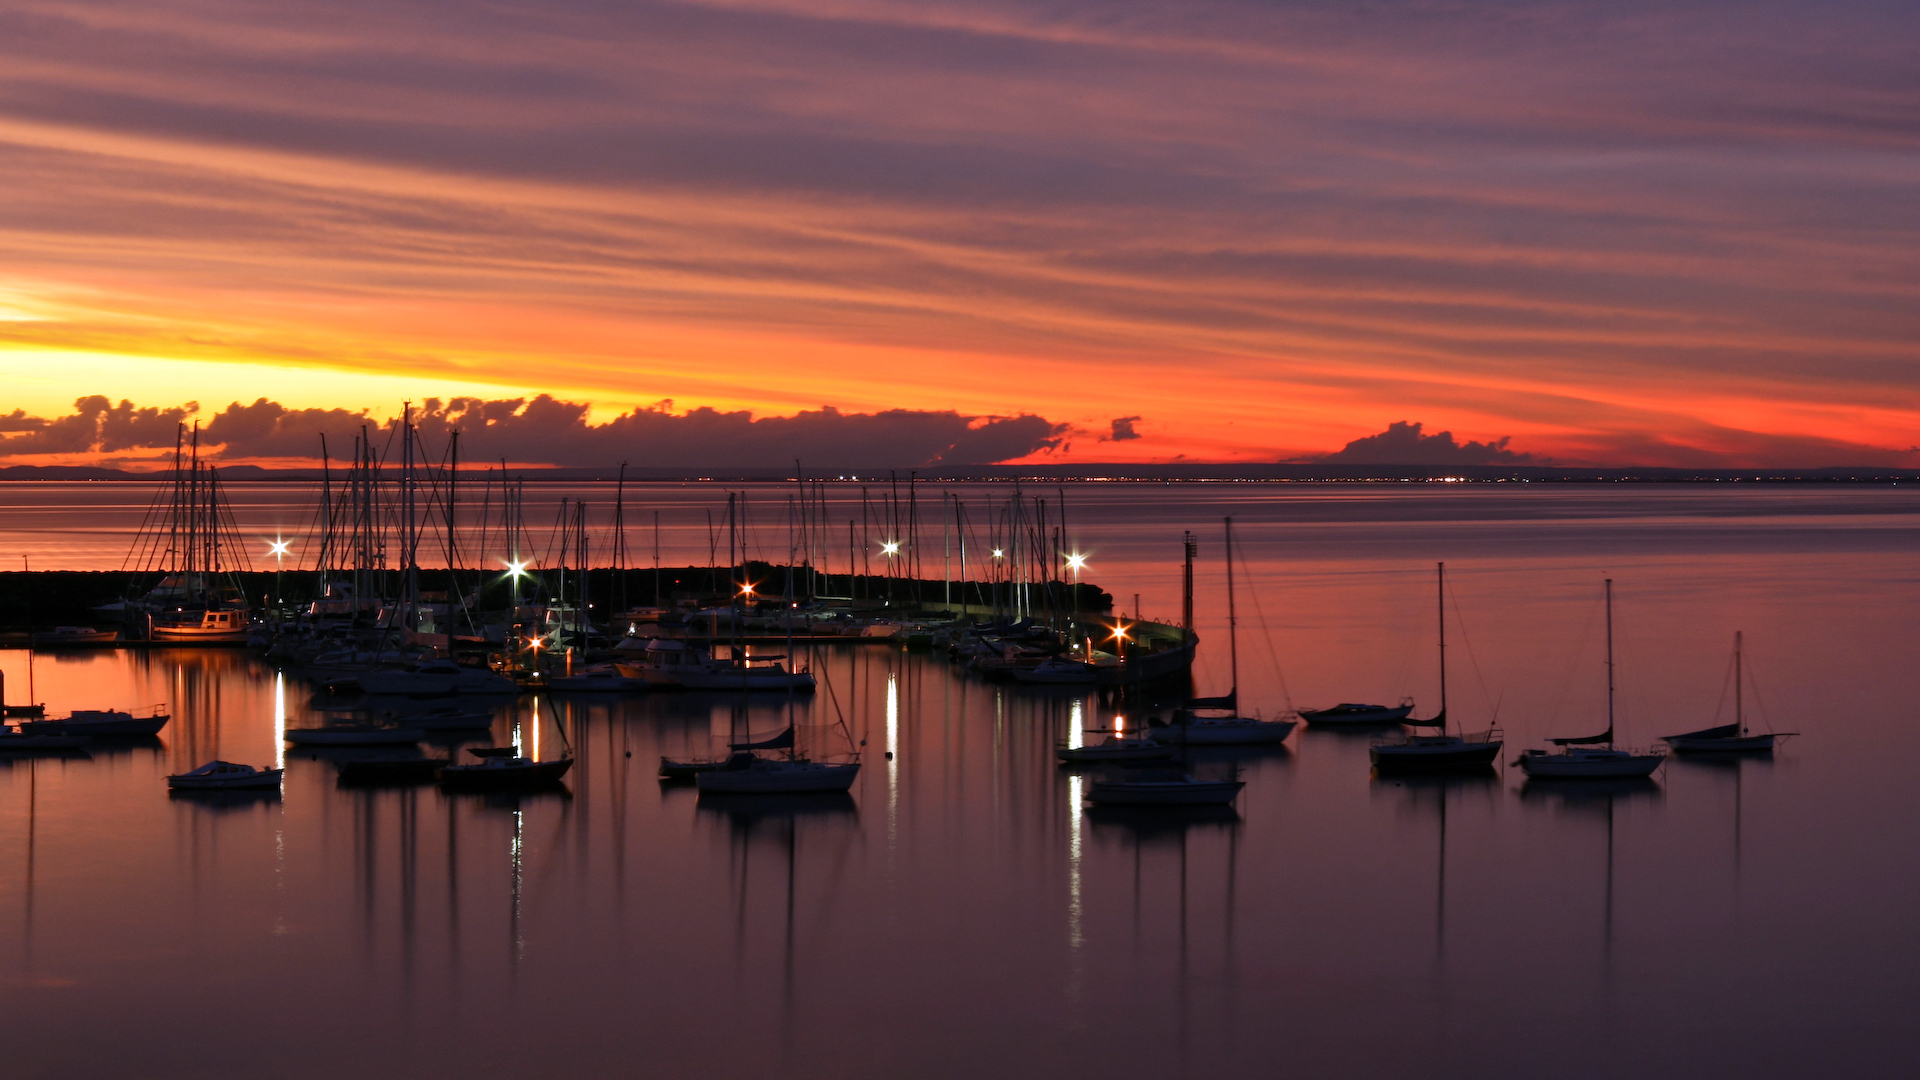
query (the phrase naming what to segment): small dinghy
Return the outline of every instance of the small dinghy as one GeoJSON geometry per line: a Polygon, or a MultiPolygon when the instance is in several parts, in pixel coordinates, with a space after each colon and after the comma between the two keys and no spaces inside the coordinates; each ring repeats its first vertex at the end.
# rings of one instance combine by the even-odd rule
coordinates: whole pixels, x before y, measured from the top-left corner
{"type": "Polygon", "coordinates": [[[668,780],[691,780],[700,774],[718,769],[724,762],[717,760],[696,761],[692,760],[685,761],[672,759],[662,756],[660,760],[660,778],[668,780]]]}
{"type": "Polygon", "coordinates": [[[285,742],[302,746],[356,746],[413,745],[426,739],[426,731],[416,727],[398,727],[386,724],[366,722],[329,723],[321,727],[288,729],[284,734],[285,742]]]}
{"type": "Polygon", "coordinates": [[[154,706],[146,716],[138,716],[125,710],[75,710],[65,718],[25,721],[20,726],[24,733],[42,735],[66,735],[121,738],[151,736],[157,734],[171,719],[164,711],[165,706],[154,706]]]}
{"type": "Polygon", "coordinates": [[[79,735],[31,734],[12,728],[0,728],[0,753],[67,750],[83,748],[91,742],[90,737],[79,735]]]}
{"type": "Polygon", "coordinates": [[[258,769],[251,765],[214,760],[186,773],[167,776],[168,788],[176,790],[251,790],[277,788],[283,778],[284,769],[258,769]]]}
{"type": "Polygon", "coordinates": [[[1342,703],[1327,709],[1312,710],[1304,709],[1298,711],[1298,715],[1310,726],[1364,726],[1383,725],[1402,722],[1410,715],[1414,707],[1411,699],[1406,699],[1398,706],[1352,703],[1342,703]]]}
{"type": "Polygon", "coordinates": [[[1186,806],[1226,805],[1234,801],[1245,784],[1239,780],[1200,780],[1180,770],[1172,769],[1114,779],[1096,779],[1089,784],[1086,800],[1093,805],[1153,805],[1186,806]]]}
{"type": "Polygon", "coordinates": [[[520,756],[510,747],[469,748],[468,753],[481,760],[473,764],[443,765],[438,772],[439,782],[446,787],[468,789],[530,787],[550,785],[561,780],[574,763],[570,755],[555,760],[537,761],[520,756]]]}
{"type": "Polygon", "coordinates": [[[101,645],[118,642],[119,630],[102,630],[89,626],[58,626],[49,631],[34,632],[30,637],[35,648],[58,648],[64,646],[101,645]]]}
{"type": "Polygon", "coordinates": [[[1744,681],[1742,632],[1736,632],[1732,672],[1735,701],[1735,722],[1661,738],[1673,751],[1685,753],[1737,753],[1760,754],[1771,753],[1781,741],[1796,733],[1788,732],[1756,734],[1749,732],[1744,719],[1744,681]]]}

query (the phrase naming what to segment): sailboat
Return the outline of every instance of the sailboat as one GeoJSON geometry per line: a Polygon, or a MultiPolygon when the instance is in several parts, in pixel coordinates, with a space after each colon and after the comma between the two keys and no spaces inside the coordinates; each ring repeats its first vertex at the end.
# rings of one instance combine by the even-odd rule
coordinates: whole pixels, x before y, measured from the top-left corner
{"type": "Polygon", "coordinates": [[[1780,741],[1796,733],[1768,733],[1756,735],[1749,733],[1744,720],[1743,633],[1736,630],[1734,641],[1734,682],[1736,713],[1735,722],[1661,738],[1673,751],[1680,752],[1771,753],[1780,741]]]}
{"type": "Polygon", "coordinates": [[[1243,745],[1280,743],[1296,728],[1296,721],[1268,720],[1240,715],[1237,706],[1237,622],[1233,568],[1232,519],[1230,515],[1224,519],[1229,611],[1229,633],[1231,688],[1227,695],[1209,699],[1190,699],[1185,708],[1176,711],[1172,723],[1151,732],[1156,741],[1184,742],[1190,745],[1243,745]]]}
{"type": "Polygon", "coordinates": [[[859,773],[860,762],[815,762],[797,754],[794,728],[790,725],[784,732],[770,739],[753,742],[730,744],[731,754],[715,768],[695,774],[697,789],[701,794],[769,793],[792,794],[838,793],[848,791],[859,773]],[[753,752],[762,749],[786,749],[786,757],[763,757],[753,752]]]}
{"type": "Polygon", "coordinates": [[[1502,732],[1496,727],[1475,734],[1447,734],[1447,690],[1445,652],[1445,594],[1444,561],[1436,564],[1438,590],[1440,699],[1439,711],[1434,717],[1421,721],[1403,721],[1410,726],[1440,728],[1438,735],[1410,735],[1399,741],[1377,743],[1369,748],[1370,761],[1379,773],[1425,771],[1479,770],[1488,768],[1498,757],[1504,745],[1502,732]]]}
{"type": "Polygon", "coordinates": [[[1359,703],[1343,703],[1324,709],[1315,710],[1299,709],[1298,714],[1309,726],[1373,726],[1404,722],[1415,707],[1410,697],[1395,706],[1359,703]]]}
{"type": "Polygon", "coordinates": [[[1081,746],[1057,745],[1055,751],[1056,757],[1064,765],[1106,763],[1119,763],[1170,760],[1174,755],[1173,749],[1156,741],[1143,733],[1128,734],[1123,728],[1124,718],[1116,719],[1116,728],[1100,743],[1081,746]]]}
{"type": "Polygon", "coordinates": [[[1234,801],[1245,784],[1240,780],[1200,780],[1178,768],[1136,770],[1120,777],[1095,779],[1088,786],[1087,801],[1096,805],[1224,805],[1234,801]]]}
{"type": "Polygon", "coordinates": [[[1648,777],[1665,761],[1663,752],[1638,754],[1613,747],[1615,723],[1615,699],[1612,618],[1612,581],[1609,577],[1605,582],[1606,612],[1607,728],[1599,735],[1548,740],[1561,749],[1549,750],[1534,748],[1524,751],[1518,763],[1529,777],[1543,779],[1611,779],[1648,777]]]}

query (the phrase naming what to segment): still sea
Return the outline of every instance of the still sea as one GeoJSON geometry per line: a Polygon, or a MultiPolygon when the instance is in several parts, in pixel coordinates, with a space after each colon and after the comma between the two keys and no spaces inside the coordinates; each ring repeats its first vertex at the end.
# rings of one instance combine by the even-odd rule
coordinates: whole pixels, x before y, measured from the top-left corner
{"type": "MultiPolygon", "coordinates": [[[[1178,615],[1183,532],[1197,534],[1195,692],[1224,693],[1232,683],[1221,519],[1235,517],[1238,680],[1243,708],[1270,715],[1347,701],[1438,705],[1435,563],[1448,564],[1448,713],[1466,729],[1502,728],[1508,761],[1550,737],[1594,733],[1607,723],[1603,580],[1614,580],[1615,707],[1623,746],[1732,719],[1731,641],[1744,631],[1749,725],[1798,733],[1769,758],[1669,761],[1646,785],[1540,785],[1507,764],[1481,777],[1405,781],[1370,775],[1367,734],[1299,729],[1281,749],[1195,754],[1193,769],[1247,781],[1232,814],[1110,813],[1084,807],[1086,777],[1055,766],[1055,745],[1099,738],[1122,714],[1099,695],[986,684],[933,655],[876,643],[802,649],[823,683],[817,695],[532,695],[498,705],[488,742],[577,760],[563,791],[518,797],[341,788],[332,761],[282,746],[280,730],[319,723],[315,683],[244,650],[0,652],[8,700],[41,699],[51,711],[167,705],[175,718],[158,738],[60,756],[0,758],[0,1000],[8,1077],[1768,1077],[1913,1075],[1920,1070],[1920,731],[1920,488],[1882,486],[1107,484],[1028,489],[1066,512],[1064,540],[1125,614],[1178,615]],[[770,735],[793,719],[811,752],[862,752],[863,771],[846,799],[716,802],[655,778],[659,756],[704,756],[738,733],[770,735]],[[164,777],[219,758],[288,769],[277,798],[170,799],[164,777]]],[[[0,555],[11,569],[119,567],[154,492],[126,484],[0,484],[0,555]]],[[[628,563],[651,565],[656,511],[667,565],[724,561],[724,487],[627,484],[628,563]]],[[[912,491],[923,577],[959,576],[950,495],[962,498],[972,568],[1005,487],[922,484],[912,491]]],[[[261,483],[230,488],[239,532],[259,545],[309,529],[311,490],[261,483]]],[[[597,529],[611,521],[612,485],[527,485],[525,519],[544,536],[562,498],[588,500],[597,529]]],[[[788,512],[782,487],[748,488],[754,557],[785,562],[788,512]]],[[[845,520],[876,543],[875,490],[832,484],[830,570],[846,565],[845,520]]]]}

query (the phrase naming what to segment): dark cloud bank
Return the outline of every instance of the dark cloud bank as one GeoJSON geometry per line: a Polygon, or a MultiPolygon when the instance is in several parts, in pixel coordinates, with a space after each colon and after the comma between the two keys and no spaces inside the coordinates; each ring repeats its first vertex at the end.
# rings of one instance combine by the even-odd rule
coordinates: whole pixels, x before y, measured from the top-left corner
{"type": "MultiPolygon", "coordinates": [[[[640,468],[721,469],[781,467],[797,459],[819,468],[895,468],[990,464],[1057,448],[1068,428],[1035,415],[980,417],[949,411],[888,410],[870,414],[843,413],[829,406],[788,417],[760,417],[702,407],[678,414],[667,401],[595,425],[588,420],[589,405],[540,396],[530,399],[428,399],[413,414],[419,431],[434,454],[459,430],[462,460],[477,463],[494,460],[601,469],[625,460],[640,468]]],[[[342,409],[293,409],[261,397],[250,405],[235,402],[204,420],[200,442],[223,458],[319,459],[324,435],[328,453],[337,460],[350,455],[354,436],[366,430],[384,447],[391,431],[391,420],[342,409]]],[[[17,410],[1,417],[0,458],[45,454],[117,454],[173,447],[179,423],[198,414],[197,402],[169,408],[143,408],[93,395],[77,400],[73,414],[53,419],[32,418],[17,410]]]]}
{"type": "Polygon", "coordinates": [[[1551,464],[1530,454],[1518,453],[1507,449],[1510,438],[1504,437],[1489,443],[1474,442],[1457,443],[1450,431],[1425,436],[1422,422],[1392,422],[1384,432],[1351,441],[1342,450],[1317,460],[1323,464],[1469,466],[1551,464]]]}

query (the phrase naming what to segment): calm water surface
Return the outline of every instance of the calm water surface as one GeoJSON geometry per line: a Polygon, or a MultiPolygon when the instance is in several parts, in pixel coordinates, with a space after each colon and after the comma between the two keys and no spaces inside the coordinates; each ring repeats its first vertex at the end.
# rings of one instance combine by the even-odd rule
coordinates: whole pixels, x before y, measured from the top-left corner
{"type": "MultiPolygon", "coordinates": [[[[1906,489],[1507,488],[1310,490],[1242,485],[1069,488],[1069,529],[1093,558],[1089,577],[1148,613],[1177,611],[1180,530],[1201,532],[1202,693],[1227,686],[1219,515],[1234,512],[1248,563],[1240,597],[1242,694],[1261,710],[1435,695],[1431,563],[1447,560],[1456,603],[1450,710],[1473,728],[1498,720],[1510,751],[1604,725],[1600,580],[1615,578],[1624,742],[1712,723],[1721,701],[1732,633],[1744,629],[1760,692],[1755,724],[1802,732],[1769,761],[1670,764],[1643,788],[1541,788],[1510,768],[1485,779],[1407,783],[1370,778],[1366,737],[1302,730],[1280,751],[1198,761],[1249,782],[1227,820],[1089,813],[1050,748],[1112,715],[1093,697],[1025,692],[960,678],[941,659],[873,647],[820,650],[812,659],[834,689],[793,707],[812,746],[843,747],[835,705],[867,747],[860,782],[840,803],[716,805],[653,779],[659,754],[704,753],[731,729],[770,733],[786,721],[785,700],[676,695],[523,699],[499,711],[492,738],[578,756],[566,796],[507,798],[338,789],[330,762],[291,754],[280,800],[169,800],[163,777],[213,758],[273,762],[279,726],[315,723],[310,685],[242,652],[41,654],[33,689],[54,710],[170,702],[177,717],[157,741],[77,757],[0,761],[0,1007],[7,1015],[9,1076],[715,1076],[1771,1076],[1912,1074],[1920,1060],[1910,1029],[1920,998],[1920,788],[1911,779],[1920,499],[1906,489]]],[[[51,485],[18,485],[1,555],[16,555],[86,520],[85,499],[51,485]]],[[[696,488],[654,500],[680,519],[680,562],[693,561],[715,493],[696,488]]],[[[26,697],[27,654],[0,652],[10,701],[26,697]]]]}

